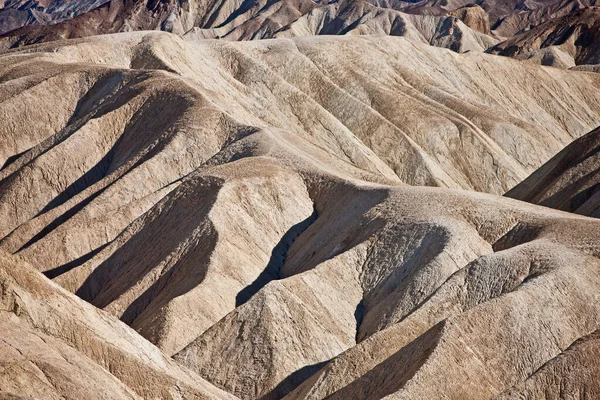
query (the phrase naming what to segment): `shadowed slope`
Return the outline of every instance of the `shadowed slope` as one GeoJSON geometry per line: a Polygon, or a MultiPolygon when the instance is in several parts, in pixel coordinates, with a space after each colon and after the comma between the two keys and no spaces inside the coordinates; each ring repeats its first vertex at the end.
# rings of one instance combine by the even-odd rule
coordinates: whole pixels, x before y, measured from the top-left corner
{"type": "Polygon", "coordinates": [[[521,183],[506,193],[506,196],[529,202],[579,214],[596,217],[600,217],[600,199],[599,195],[600,173],[600,129],[596,129],[573,142],[521,183]]]}

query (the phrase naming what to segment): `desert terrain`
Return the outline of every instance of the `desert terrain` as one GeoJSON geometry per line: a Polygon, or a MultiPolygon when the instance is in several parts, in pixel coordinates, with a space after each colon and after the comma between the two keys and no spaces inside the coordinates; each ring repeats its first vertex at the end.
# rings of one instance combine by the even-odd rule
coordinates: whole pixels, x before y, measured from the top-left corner
{"type": "Polygon", "coordinates": [[[600,10],[593,1],[461,1],[344,0],[329,2],[307,0],[5,1],[0,3],[0,378],[1,399],[600,399],[600,49],[600,10]]]}

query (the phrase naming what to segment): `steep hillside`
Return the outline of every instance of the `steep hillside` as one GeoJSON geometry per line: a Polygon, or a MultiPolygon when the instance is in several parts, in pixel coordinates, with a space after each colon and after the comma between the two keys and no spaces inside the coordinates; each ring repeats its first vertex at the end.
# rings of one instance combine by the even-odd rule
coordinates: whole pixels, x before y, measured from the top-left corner
{"type": "Polygon", "coordinates": [[[600,196],[598,192],[600,188],[600,129],[596,129],[574,142],[568,146],[517,186],[506,193],[506,196],[562,210],[595,217],[600,217],[600,196]]]}
{"type": "Polygon", "coordinates": [[[0,398],[38,398],[51,399],[112,398],[126,399],[161,398],[236,399],[186,369],[180,367],[123,323],[60,288],[18,258],[2,253],[0,257],[0,355],[0,398]]]}

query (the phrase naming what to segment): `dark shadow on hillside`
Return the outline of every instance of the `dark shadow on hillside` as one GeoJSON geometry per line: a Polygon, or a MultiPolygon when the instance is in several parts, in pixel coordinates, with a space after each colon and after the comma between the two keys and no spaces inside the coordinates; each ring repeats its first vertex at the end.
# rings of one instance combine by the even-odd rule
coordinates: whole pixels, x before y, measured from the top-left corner
{"type": "Polygon", "coordinates": [[[99,247],[76,259],[62,265],[42,273],[48,278],[52,279],[77,267],[82,265],[89,260],[99,253],[105,248],[107,247],[109,243],[107,243],[99,247]]]}
{"type": "Polygon", "coordinates": [[[365,304],[364,297],[357,305],[356,310],[355,308],[354,316],[356,323],[356,332],[355,339],[358,344],[359,338],[359,330],[363,319],[365,314],[365,304]]]}
{"type": "Polygon", "coordinates": [[[272,400],[281,399],[297,387],[303,382],[321,369],[329,360],[311,365],[309,365],[299,369],[291,374],[282,381],[273,389],[259,399],[263,400],[272,400]]]}
{"type": "Polygon", "coordinates": [[[285,233],[281,239],[273,249],[271,255],[270,259],[266,267],[256,280],[245,288],[240,291],[236,297],[236,308],[245,303],[268,283],[273,280],[279,279],[279,274],[284,262],[289,248],[296,238],[306,230],[318,217],[316,208],[313,208],[313,212],[309,217],[293,226],[285,233]]]}

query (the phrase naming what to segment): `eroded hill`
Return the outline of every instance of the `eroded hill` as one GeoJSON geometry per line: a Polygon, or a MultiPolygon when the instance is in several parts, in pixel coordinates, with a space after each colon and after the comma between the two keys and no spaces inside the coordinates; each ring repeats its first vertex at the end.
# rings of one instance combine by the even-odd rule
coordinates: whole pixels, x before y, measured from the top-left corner
{"type": "Polygon", "coordinates": [[[600,217],[600,198],[598,194],[600,179],[599,169],[600,165],[599,155],[600,145],[600,130],[596,129],[573,142],[517,186],[509,191],[506,196],[566,211],[589,216],[600,217]]]}

